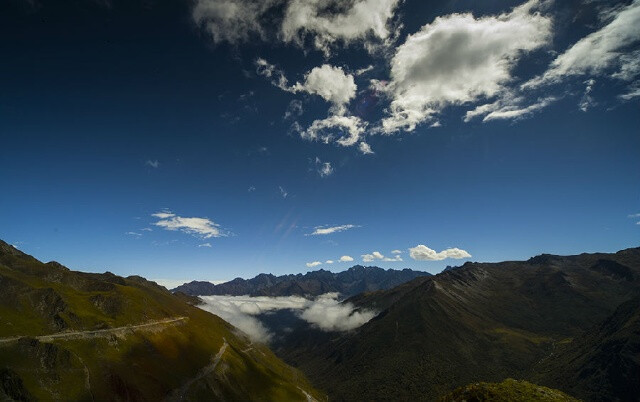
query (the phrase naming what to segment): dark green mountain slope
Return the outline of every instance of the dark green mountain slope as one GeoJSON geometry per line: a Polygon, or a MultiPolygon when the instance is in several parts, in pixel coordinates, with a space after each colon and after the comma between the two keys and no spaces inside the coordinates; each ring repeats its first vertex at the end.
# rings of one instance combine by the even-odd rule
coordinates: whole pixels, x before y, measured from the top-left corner
{"type": "Polygon", "coordinates": [[[221,319],[190,305],[164,288],[138,277],[123,278],[112,274],[91,274],[72,271],[55,262],[44,264],[0,241],[0,375],[0,399],[33,400],[190,400],[305,400],[309,397],[323,400],[323,395],[313,389],[301,374],[278,359],[266,347],[249,343],[247,338],[221,319]]]}
{"type": "Polygon", "coordinates": [[[640,400],[640,296],[620,305],[612,315],[571,342],[559,345],[549,358],[543,360],[539,366],[535,367],[535,378],[543,383],[562,387],[572,394],[582,398],[611,401],[616,400],[627,401],[640,400]]]}
{"type": "Polygon", "coordinates": [[[216,285],[205,281],[194,281],[181,285],[173,290],[196,296],[215,295],[224,295],[281,296],[316,296],[330,292],[337,292],[347,297],[363,292],[388,289],[422,276],[431,276],[428,272],[414,271],[409,269],[397,270],[390,269],[386,270],[378,267],[366,267],[357,265],[345,271],[334,273],[323,269],[302,274],[277,276],[270,274],[260,274],[250,279],[237,278],[231,281],[216,285]]]}
{"type": "MultiPolygon", "coordinates": [[[[390,290],[360,295],[348,300],[361,307],[379,309],[381,314],[352,333],[344,335],[335,334],[321,342],[312,337],[303,342],[281,347],[279,353],[287,360],[300,368],[337,400],[402,399],[414,398],[432,400],[456,387],[479,381],[498,382],[506,378],[529,378],[533,367],[552,352],[555,345],[568,342],[610,315],[618,305],[636,296],[640,290],[640,249],[631,249],[612,254],[585,254],[567,257],[544,255],[522,262],[508,262],[493,264],[470,263],[429,278],[420,278],[390,290]]],[[[559,384],[558,389],[567,389],[559,384]]]]}

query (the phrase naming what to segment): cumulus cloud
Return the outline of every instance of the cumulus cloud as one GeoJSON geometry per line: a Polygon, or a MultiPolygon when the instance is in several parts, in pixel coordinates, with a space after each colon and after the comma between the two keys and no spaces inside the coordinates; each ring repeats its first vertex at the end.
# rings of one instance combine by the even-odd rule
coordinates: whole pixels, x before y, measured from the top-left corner
{"type": "Polygon", "coordinates": [[[408,36],[404,44],[398,47],[391,61],[391,80],[384,88],[392,100],[380,129],[384,133],[392,133],[400,130],[413,131],[420,123],[430,120],[446,106],[462,104],[499,95],[513,78],[511,72],[523,54],[547,45],[551,36],[551,18],[537,12],[541,1],[531,0],[507,13],[477,18],[470,13],[449,15],[438,17],[431,23],[423,26],[417,33],[408,36]]]}
{"type": "Polygon", "coordinates": [[[317,266],[322,265],[322,262],[318,261],[313,261],[315,262],[309,262],[305,264],[308,268],[312,268],[317,266]]]}
{"type": "Polygon", "coordinates": [[[339,261],[342,262],[351,262],[355,260],[350,256],[346,255],[345,255],[341,257],[340,257],[339,261]]]}
{"type": "Polygon", "coordinates": [[[315,159],[315,168],[316,172],[321,176],[319,177],[327,177],[333,174],[334,170],[330,162],[322,162],[317,156],[315,159]]]}
{"type": "Polygon", "coordinates": [[[326,64],[319,67],[315,67],[305,75],[303,83],[297,83],[289,89],[293,92],[304,92],[317,95],[336,106],[340,107],[346,104],[355,97],[357,87],[354,81],[353,75],[345,73],[341,67],[337,67],[326,64]]]}
{"type": "Polygon", "coordinates": [[[390,22],[400,0],[356,0],[347,2],[338,0],[291,0],[288,5],[281,27],[281,37],[286,42],[293,42],[303,47],[305,36],[313,36],[313,46],[328,55],[332,46],[339,42],[349,44],[358,41],[364,42],[372,40],[385,41],[391,34],[390,22]],[[339,12],[331,12],[331,10],[339,10],[339,12]]]}
{"type": "Polygon", "coordinates": [[[397,249],[393,250],[390,252],[393,254],[402,254],[402,251],[397,249]]]}
{"type": "Polygon", "coordinates": [[[422,261],[436,261],[443,260],[447,258],[460,259],[466,258],[470,258],[471,256],[467,251],[457,248],[451,248],[447,249],[437,252],[424,245],[416,245],[418,246],[409,249],[410,257],[415,260],[422,261]]]}
{"type": "Polygon", "coordinates": [[[332,264],[335,262],[332,260],[326,260],[325,263],[328,264],[332,264]]]}
{"type": "Polygon", "coordinates": [[[200,296],[204,302],[199,307],[220,317],[244,332],[255,342],[268,342],[273,336],[256,316],[267,312],[286,309],[295,311],[300,318],[311,325],[324,331],[346,331],[354,329],[364,324],[374,317],[377,313],[370,310],[356,310],[352,304],[339,302],[337,293],[329,293],[313,299],[309,299],[297,296],[281,297],[218,296],[200,296]]]}
{"type": "Polygon", "coordinates": [[[359,227],[356,225],[348,224],[347,225],[331,226],[321,226],[315,227],[313,232],[306,236],[313,235],[327,235],[348,230],[354,228],[359,227]]]}
{"type": "Polygon", "coordinates": [[[620,69],[616,78],[629,79],[637,73],[638,61],[632,57],[625,56],[624,50],[630,46],[640,42],[640,0],[634,0],[631,4],[608,12],[609,22],[600,29],[584,37],[554,59],[549,68],[542,76],[535,78],[524,84],[524,87],[534,87],[546,84],[558,83],[566,77],[586,74],[598,75],[613,67],[620,69]]]}
{"type": "Polygon", "coordinates": [[[228,236],[228,233],[221,228],[220,225],[207,218],[193,217],[182,217],[175,214],[167,210],[152,214],[152,216],[160,219],[156,222],[153,225],[172,231],[181,231],[204,239],[228,236]]]}
{"type": "MultiPolygon", "coordinates": [[[[373,262],[377,260],[388,262],[399,262],[403,261],[403,260],[399,254],[397,254],[393,257],[386,257],[379,252],[375,251],[370,254],[365,254],[361,256],[364,263],[365,262],[373,262]]],[[[394,250],[397,251],[399,250],[394,250]]]]}
{"type": "Polygon", "coordinates": [[[226,42],[234,44],[245,42],[253,38],[264,40],[278,40],[304,47],[308,36],[311,40],[311,46],[329,56],[331,48],[339,44],[348,45],[355,43],[363,43],[368,50],[375,50],[377,46],[387,44],[393,32],[392,18],[400,0],[353,0],[349,1],[337,0],[195,0],[192,15],[193,21],[211,36],[214,43],[226,42]]]}

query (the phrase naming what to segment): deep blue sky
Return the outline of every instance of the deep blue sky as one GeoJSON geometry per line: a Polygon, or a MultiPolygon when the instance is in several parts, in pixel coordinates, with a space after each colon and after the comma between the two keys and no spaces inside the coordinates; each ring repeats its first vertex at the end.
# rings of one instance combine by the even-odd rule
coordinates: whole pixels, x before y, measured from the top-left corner
{"type": "MultiPolygon", "coordinates": [[[[640,96],[620,98],[639,86],[637,74],[626,80],[610,78],[622,68],[624,59],[615,59],[605,68],[569,75],[524,97],[524,107],[548,95],[556,97],[550,105],[516,119],[462,121],[466,111],[501,98],[500,93],[445,104],[412,131],[374,132],[394,97],[367,89],[370,79],[390,81],[390,64],[395,51],[413,33],[439,16],[471,11],[476,18],[508,12],[521,2],[490,1],[480,10],[467,1],[425,2],[408,0],[395,8],[393,21],[404,23],[395,42],[379,54],[369,55],[358,42],[333,44],[328,57],[312,46],[311,33],[303,45],[279,40],[276,34],[249,33],[248,40],[217,40],[194,22],[191,2],[112,1],[32,2],[13,0],[0,6],[0,238],[41,259],[59,261],[74,269],[169,279],[228,279],[265,272],[280,274],[309,271],[306,263],[321,261],[318,267],[337,271],[362,262],[362,255],[378,251],[388,257],[398,249],[403,262],[366,262],[387,268],[416,268],[433,272],[468,261],[493,261],[528,258],[539,253],[611,252],[638,245],[640,213],[640,96]],[[305,73],[322,64],[339,66],[356,78],[357,93],[347,104],[347,114],[370,122],[364,138],[375,154],[364,154],[356,147],[303,139],[292,127],[294,119],[304,128],[328,115],[329,103],[309,91],[281,90],[257,72],[255,61],[261,57],[288,76],[289,85],[304,81],[305,73]],[[223,236],[205,238],[207,234],[164,229],[152,215],[167,209],[179,217],[205,217],[219,225],[223,236]],[[419,244],[438,251],[456,247],[467,251],[471,258],[434,261],[414,260],[407,250],[419,244]],[[300,100],[304,113],[291,119],[283,117],[291,101],[300,100]],[[357,226],[327,235],[310,235],[315,227],[357,226]],[[589,108],[580,109],[588,79],[593,79],[589,108]],[[317,170],[328,161],[333,173],[323,178],[317,170]],[[353,256],[354,263],[325,263],[345,255],[353,256]],[[362,76],[355,76],[355,69],[375,66],[362,76]],[[437,120],[441,127],[429,128],[437,120]]],[[[509,74],[522,82],[548,71],[551,62],[580,39],[607,26],[620,10],[637,6],[639,2],[610,2],[614,16],[602,19],[603,3],[573,1],[540,11],[555,22],[548,42],[514,61],[509,74]]],[[[618,49],[618,57],[638,51],[637,41],[618,49]]]]}

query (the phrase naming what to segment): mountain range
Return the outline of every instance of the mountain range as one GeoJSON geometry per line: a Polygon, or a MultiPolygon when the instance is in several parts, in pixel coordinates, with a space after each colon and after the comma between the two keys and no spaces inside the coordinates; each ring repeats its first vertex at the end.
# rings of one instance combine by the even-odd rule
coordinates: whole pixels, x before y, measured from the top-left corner
{"type": "Polygon", "coordinates": [[[345,271],[335,273],[325,270],[312,271],[305,274],[294,274],[278,276],[262,273],[251,279],[236,278],[230,281],[216,285],[210,282],[202,281],[193,281],[177,287],[173,291],[195,296],[226,295],[239,296],[243,295],[260,296],[316,296],[327,293],[334,292],[340,293],[344,297],[349,297],[364,292],[389,289],[418,277],[431,276],[428,272],[415,271],[410,269],[396,270],[391,269],[385,270],[378,267],[356,265],[345,271]]]}
{"type": "Polygon", "coordinates": [[[195,301],[184,295],[174,295],[163,287],[137,276],[124,278],[110,273],[98,274],[72,271],[57,262],[43,263],[0,240],[0,376],[0,400],[89,400],[137,401],[154,400],[324,400],[326,396],[311,386],[302,373],[282,362],[266,346],[251,343],[246,336],[218,317],[191,305],[195,301]]]}
{"type": "Polygon", "coordinates": [[[361,327],[348,333],[325,333],[306,327],[294,328],[285,340],[275,346],[276,353],[307,374],[314,384],[327,391],[332,400],[433,400],[454,388],[477,382],[499,382],[511,377],[557,388],[571,395],[589,400],[638,400],[640,393],[640,329],[638,297],[640,293],[640,247],[611,254],[584,254],[573,256],[541,255],[528,260],[497,263],[471,263],[428,277],[420,277],[392,289],[359,294],[347,300],[359,308],[376,309],[379,315],[361,327]]]}

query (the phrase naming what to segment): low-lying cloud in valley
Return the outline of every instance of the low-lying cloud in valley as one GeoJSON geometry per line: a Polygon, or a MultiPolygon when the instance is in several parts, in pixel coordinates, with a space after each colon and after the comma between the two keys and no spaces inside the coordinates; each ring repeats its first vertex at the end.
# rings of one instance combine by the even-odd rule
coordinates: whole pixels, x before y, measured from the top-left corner
{"type": "Polygon", "coordinates": [[[348,331],[361,326],[376,316],[377,312],[369,310],[358,310],[350,303],[341,303],[338,298],[338,293],[329,293],[310,299],[298,296],[278,297],[220,296],[199,296],[205,302],[198,307],[217,315],[247,334],[252,341],[265,343],[270,341],[274,335],[259,319],[259,315],[280,310],[291,310],[301,319],[314,327],[323,331],[348,331]]]}

